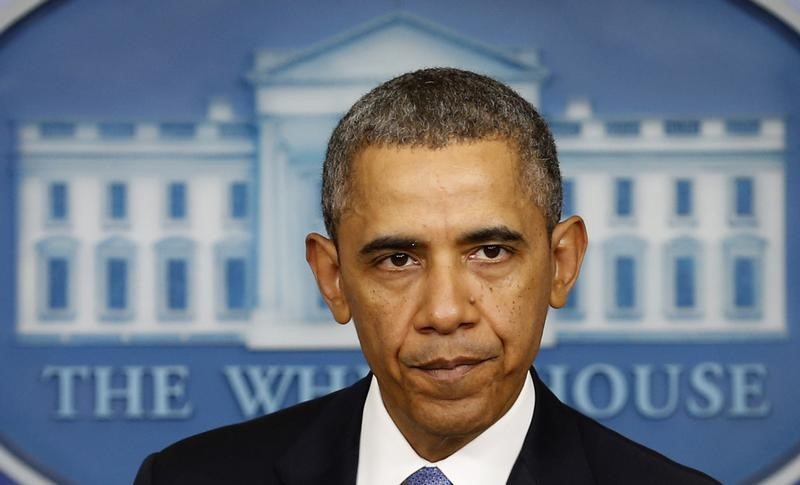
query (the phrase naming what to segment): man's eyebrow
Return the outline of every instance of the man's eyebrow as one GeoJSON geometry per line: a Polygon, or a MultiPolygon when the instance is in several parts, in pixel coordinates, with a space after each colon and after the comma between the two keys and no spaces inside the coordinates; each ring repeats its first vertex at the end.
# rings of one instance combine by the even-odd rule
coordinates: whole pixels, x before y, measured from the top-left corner
{"type": "Polygon", "coordinates": [[[387,250],[408,251],[423,246],[423,243],[416,239],[408,237],[398,236],[383,236],[375,239],[366,244],[360,249],[359,253],[364,256],[378,252],[387,250]]]}
{"type": "Polygon", "coordinates": [[[476,244],[494,241],[501,242],[524,242],[525,239],[521,233],[503,225],[498,226],[483,228],[468,232],[461,236],[458,240],[459,244],[476,244]]]}

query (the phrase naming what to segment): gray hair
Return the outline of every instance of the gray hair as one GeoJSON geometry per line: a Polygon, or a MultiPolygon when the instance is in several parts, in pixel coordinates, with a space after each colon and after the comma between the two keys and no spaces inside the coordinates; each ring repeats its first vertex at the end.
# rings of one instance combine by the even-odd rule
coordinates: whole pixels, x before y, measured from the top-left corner
{"type": "Polygon", "coordinates": [[[402,146],[438,149],[452,143],[494,138],[508,141],[516,150],[519,160],[520,182],[543,213],[549,231],[558,223],[561,210],[562,186],[554,139],[545,121],[530,103],[509,87],[491,78],[471,72],[450,68],[430,68],[404,74],[380,85],[359,99],[338,123],[330,138],[323,167],[322,184],[322,211],[325,225],[330,237],[336,240],[337,228],[342,212],[347,205],[352,183],[350,176],[352,161],[360,151],[369,146],[402,146]]]}

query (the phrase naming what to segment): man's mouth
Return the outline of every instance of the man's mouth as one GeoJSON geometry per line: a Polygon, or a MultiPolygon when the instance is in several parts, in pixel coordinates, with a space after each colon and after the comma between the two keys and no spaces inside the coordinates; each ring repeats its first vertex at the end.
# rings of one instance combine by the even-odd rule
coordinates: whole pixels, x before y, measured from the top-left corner
{"type": "Polygon", "coordinates": [[[482,358],[466,357],[459,357],[452,359],[435,359],[416,366],[414,367],[421,371],[431,378],[438,381],[445,382],[453,382],[459,380],[486,360],[482,358]]]}

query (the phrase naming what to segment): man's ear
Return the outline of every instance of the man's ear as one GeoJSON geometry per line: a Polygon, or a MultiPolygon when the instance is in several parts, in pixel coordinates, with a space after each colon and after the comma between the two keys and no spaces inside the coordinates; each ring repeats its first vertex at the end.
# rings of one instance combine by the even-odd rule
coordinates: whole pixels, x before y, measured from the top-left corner
{"type": "Polygon", "coordinates": [[[350,321],[351,315],[348,303],[342,290],[341,273],[338,256],[338,251],[333,241],[317,233],[311,233],[306,238],[306,259],[314,275],[321,293],[336,321],[341,324],[345,324],[350,321]]]}
{"type": "Polygon", "coordinates": [[[566,302],[569,292],[577,280],[583,259],[588,243],[588,238],[584,222],[579,216],[573,216],[556,225],[552,233],[551,242],[552,260],[554,265],[553,272],[553,278],[550,295],[550,305],[555,308],[561,308],[566,302]]]}

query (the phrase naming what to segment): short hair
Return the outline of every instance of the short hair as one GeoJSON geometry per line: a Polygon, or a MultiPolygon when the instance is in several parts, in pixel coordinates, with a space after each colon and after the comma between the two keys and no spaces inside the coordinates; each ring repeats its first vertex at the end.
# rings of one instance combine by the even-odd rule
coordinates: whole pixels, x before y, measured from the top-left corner
{"type": "Polygon", "coordinates": [[[545,121],[532,105],[508,86],[491,78],[471,72],[452,68],[428,68],[401,75],[378,86],[359,99],[338,123],[330,138],[323,167],[321,199],[324,222],[329,235],[336,241],[338,224],[351,192],[351,166],[359,152],[369,146],[404,146],[437,149],[453,143],[495,138],[508,141],[517,152],[521,183],[543,214],[549,231],[558,223],[561,211],[562,185],[554,139],[545,121]]]}

